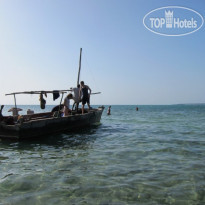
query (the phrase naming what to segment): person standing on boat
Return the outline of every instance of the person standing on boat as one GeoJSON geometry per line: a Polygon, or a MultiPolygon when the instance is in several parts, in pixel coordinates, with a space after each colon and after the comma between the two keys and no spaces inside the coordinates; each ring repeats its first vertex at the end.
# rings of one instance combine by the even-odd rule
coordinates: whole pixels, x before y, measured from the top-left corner
{"type": "Polygon", "coordinates": [[[83,80],[82,82],[81,80],[80,86],[81,84],[80,93],[79,91],[79,96],[83,95],[82,96],[82,114],[84,114],[84,107],[86,103],[87,103],[89,110],[90,108],[90,95],[92,91],[91,90],[88,85],[85,85],[83,80]],[[88,91],[89,89],[89,93],[88,91]]]}
{"type": "Polygon", "coordinates": [[[63,111],[64,115],[62,116],[68,116],[70,111],[70,99],[73,99],[73,95],[71,93],[67,95],[67,96],[64,100],[64,107],[63,111]]]}
{"type": "Polygon", "coordinates": [[[72,109],[72,111],[75,105],[76,107],[77,112],[78,110],[79,103],[81,99],[79,94],[80,90],[80,84],[78,84],[78,86],[74,88],[71,88],[71,89],[73,93],[73,97],[74,103],[72,109]]]}

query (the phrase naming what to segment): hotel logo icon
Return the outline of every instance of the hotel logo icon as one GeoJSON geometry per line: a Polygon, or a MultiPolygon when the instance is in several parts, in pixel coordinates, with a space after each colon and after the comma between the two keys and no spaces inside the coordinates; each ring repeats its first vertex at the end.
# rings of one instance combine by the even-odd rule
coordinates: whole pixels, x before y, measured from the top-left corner
{"type": "Polygon", "coordinates": [[[166,24],[166,28],[172,28],[173,22],[173,11],[171,12],[170,10],[166,11],[165,9],[165,14],[166,24]]]}

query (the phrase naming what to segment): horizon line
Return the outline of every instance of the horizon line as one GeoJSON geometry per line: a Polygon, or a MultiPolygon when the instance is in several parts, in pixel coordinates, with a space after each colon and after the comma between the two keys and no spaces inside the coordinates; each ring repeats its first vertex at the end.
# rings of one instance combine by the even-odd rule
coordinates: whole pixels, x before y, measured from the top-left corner
{"type": "MultiPolygon", "coordinates": [[[[99,104],[91,104],[94,106],[111,106],[109,105],[114,106],[154,106],[165,105],[169,106],[167,105],[194,105],[201,104],[205,104],[205,102],[200,102],[202,103],[181,103],[165,104],[103,104],[105,105],[99,104]]],[[[38,104],[18,104],[20,105],[16,105],[19,106],[41,106],[38,104]]],[[[48,104],[45,106],[56,106],[60,104],[58,104],[48,104]]],[[[13,104],[4,104],[4,106],[16,106],[13,104]]]]}

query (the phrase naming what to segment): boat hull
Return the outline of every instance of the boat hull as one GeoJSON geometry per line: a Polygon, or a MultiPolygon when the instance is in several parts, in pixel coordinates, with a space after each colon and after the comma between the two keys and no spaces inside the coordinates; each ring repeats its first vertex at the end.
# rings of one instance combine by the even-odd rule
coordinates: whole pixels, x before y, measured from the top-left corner
{"type": "Polygon", "coordinates": [[[6,125],[2,123],[0,125],[0,138],[6,138],[23,139],[46,135],[50,134],[57,133],[64,131],[68,131],[79,130],[79,129],[100,123],[102,113],[104,108],[102,107],[97,108],[99,109],[93,109],[88,112],[89,113],[71,115],[64,117],[52,117],[44,119],[32,120],[19,124],[20,123],[13,125],[6,125]]]}

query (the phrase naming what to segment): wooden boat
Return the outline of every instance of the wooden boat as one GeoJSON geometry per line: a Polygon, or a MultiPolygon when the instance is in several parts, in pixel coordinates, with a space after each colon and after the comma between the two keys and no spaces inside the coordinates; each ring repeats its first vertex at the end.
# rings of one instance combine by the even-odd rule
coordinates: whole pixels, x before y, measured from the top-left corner
{"type": "Polygon", "coordinates": [[[18,122],[14,120],[10,117],[3,117],[3,119],[0,123],[0,138],[7,138],[22,139],[35,137],[65,131],[71,131],[80,129],[88,126],[95,125],[100,123],[101,117],[104,108],[103,106],[95,109],[86,110],[84,114],[78,113],[76,111],[72,111],[71,115],[64,117],[55,117],[55,112],[38,113],[31,115],[23,115],[23,121],[19,120],[18,122]]]}
{"type": "MultiPolygon", "coordinates": [[[[7,95],[13,95],[15,103],[15,109],[17,109],[16,102],[16,94],[34,94],[51,93],[58,92],[62,95],[60,103],[57,109],[56,108],[49,112],[39,113],[33,114],[33,113],[25,115],[17,116],[0,116],[0,138],[4,138],[23,139],[46,135],[59,132],[68,131],[78,130],[84,127],[89,127],[87,126],[95,125],[100,123],[101,118],[104,108],[103,106],[93,109],[94,108],[89,109],[85,109],[84,115],[80,109],[78,111],[74,110],[71,111],[70,115],[63,117],[61,116],[60,112],[62,104],[61,104],[63,97],[67,90],[59,90],[57,91],[36,91],[22,92],[6,94],[7,95]]],[[[81,56],[82,48],[80,54],[80,60],[79,67],[78,78],[77,85],[79,82],[80,71],[81,63],[81,56]]]]}

